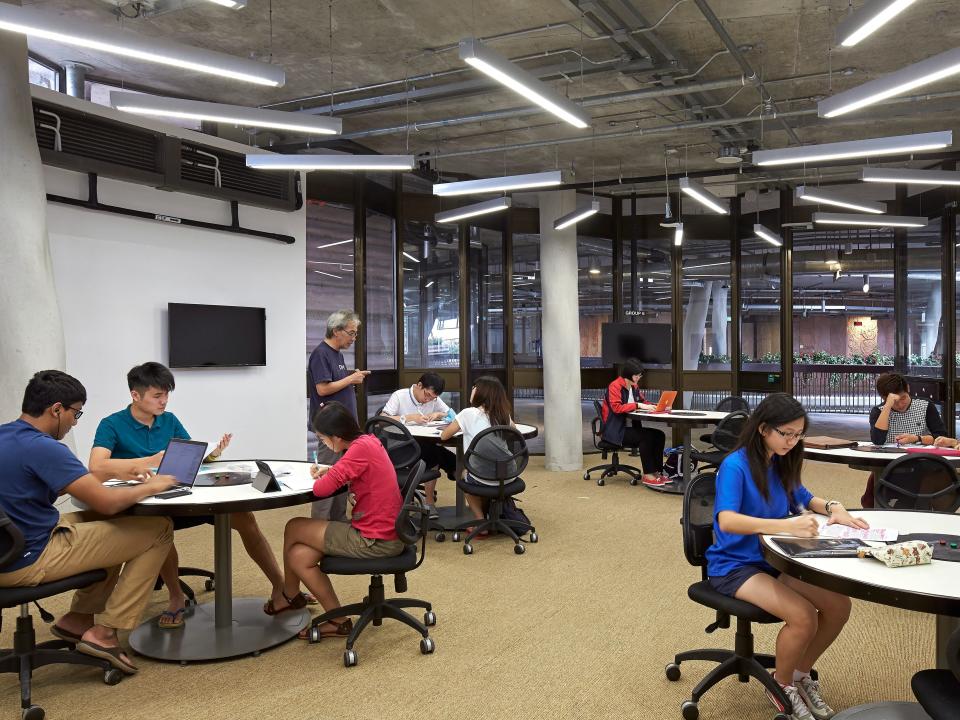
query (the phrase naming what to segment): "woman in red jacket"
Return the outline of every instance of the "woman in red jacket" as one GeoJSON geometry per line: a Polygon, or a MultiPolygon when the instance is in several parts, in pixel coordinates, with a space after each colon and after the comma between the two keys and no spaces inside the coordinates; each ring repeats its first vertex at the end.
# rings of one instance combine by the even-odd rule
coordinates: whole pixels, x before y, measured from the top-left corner
{"type": "Polygon", "coordinates": [[[645,485],[657,487],[670,481],[663,473],[663,453],[665,445],[665,434],[659,430],[642,427],[640,421],[635,419],[628,425],[628,414],[637,410],[654,410],[656,405],[647,404],[637,385],[643,373],[640,363],[634,359],[628,359],[622,366],[619,377],[608,386],[607,394],[602,406],[604,429],[602,438],[608,442],[623,447],[638,448],[644,473],[642,481],[645,485]]]}
{"type": "MultiPolygon", "coordinates": [[[[361,558],[389,557],[398,555],[404,548],[394,529],[402,502],[396,471],[382,444],[374,436],[363,434],[352,414],[337,401],[321,405],[313,419],[313,425],[319,440],[332,451],[344,454],[331,466],[312,466],[311,473],[315,479],[313,491],[317,497],[328,497],[346,483],[349,487],[347,510],[349,523],[300,517],[288,521],[284,533],[284,594],[287,604],[266,609],[271,614],[305,607],[305,598],[299,593],[300,581],[311,590],[326,612],[342,606],[327,575],[318,566],[325,555],[361,558]]],[[[321,637],[348,635],[353,626],[349,619],[341,617],[320,626],[321,637]]]]}

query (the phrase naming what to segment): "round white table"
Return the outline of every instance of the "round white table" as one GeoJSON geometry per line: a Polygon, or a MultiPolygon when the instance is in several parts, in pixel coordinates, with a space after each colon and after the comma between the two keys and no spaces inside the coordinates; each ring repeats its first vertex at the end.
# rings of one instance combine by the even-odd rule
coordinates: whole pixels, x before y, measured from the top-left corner
{"type": "MultiPolygon", "coordinates": [[[[958,562],[934,559],[930,565],[890,568],[871,558],[790,558],[773,541],[776,536],[761,536],[761,549],[766,562],[783,572],[811,584],[859,599],[936,615],[936,668],[946,668],[946,645],[949,637],[960,625],[960,549],[955,550],[958,562]]],[[[927,533],[960,536],[960,514],[886,510],[860,510],[853,513],[867,520],[872,527],[888,527],[898,530],[900,534],[927,533]]],[[[919,705],[912,703],[875,703],[846,710],[835,716],[835,720],[918,720],[928,718],[919,705]]]]}
{"type": "MultiPolygon", "coordinates": [[[[852,468],[870,471],[884,468],[895,460],[909,454],[903,451],[896,451],[892,448],[885,450],[874,450],[847,448],[823,449],[811,448],[804,446],[804,458],[815,461],[844,464],[852,468]]],[[[954,465],[960,467],[960,456],[943,456],[947,461],[954,465]]],[[[875,448],[872,442],[862,441],[857,444],[861,448],[875,448]]]]}
{"type": "MultiPolygon", "coordinates": [[[[312,493],[311,463],[299,461],[267,460],[282,488],[274,492],[259,492],[249,484],[218,486],[194,486],[192,494],[169,499],[147,498],[128,510],[127,515],[178,516],[214,515],[214,550],[215,598],[213,602],[188,607],[184,617],[184,626],[178,629],[160,629],[155,617],[143,623],[130,634],[130,646],[139,654],[159,660],[182,662],[216,660],[258,653],[291,639],[309,620],[308,610],[288,611],[272,617],[262,612],[266,598],[234,598],[232,590],[231,513],[272,509],[308,503],[317,499],[312,493]]],[[[216,464],[231,472],[249,472],[252,480],[258,469],[252,461],[223,461],[216,464]]]]}
{"type": "Polygon", "coordinates": [[[680,427],[683,435],[681,465],[683,476],[679,483],[670,483],[659,487],[644,486],[655,491],[672,494],[683,494],[691,478],[692,472],[690,458],[690,453],[692,449],[692,429],[697,428],[704,428],[716,424],[730,413],[719,411],[676,410],[664,413],[657,413],[646,411],[637,411],[629,413],[630,417],[656,422],[662,422],[672,427],[680,427]]]}

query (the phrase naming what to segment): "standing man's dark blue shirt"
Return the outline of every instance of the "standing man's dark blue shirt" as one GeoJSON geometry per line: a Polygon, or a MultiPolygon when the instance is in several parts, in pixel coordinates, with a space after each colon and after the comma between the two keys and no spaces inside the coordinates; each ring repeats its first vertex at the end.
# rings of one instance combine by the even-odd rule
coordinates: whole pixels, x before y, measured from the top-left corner
{"type": "Polygon", "coordinates": [[[356,397],[354,386],[350,385],[335,393],[321,397],[316,390],[316,383],[336,382],[352,374],[346,367],[346,362],[342,352],[331,347],[326,341],[321,341],[311,354],[308,365],[310,410],[310,417],[313,417],[321,403],[337,401],[343,404],[355,418],[357,414],[356,397]]]}

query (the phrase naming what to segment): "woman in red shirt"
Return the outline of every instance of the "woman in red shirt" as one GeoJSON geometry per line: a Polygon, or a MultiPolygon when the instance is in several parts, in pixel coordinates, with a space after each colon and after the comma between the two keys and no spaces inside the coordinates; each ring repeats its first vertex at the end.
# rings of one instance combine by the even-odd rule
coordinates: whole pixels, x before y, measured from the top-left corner
{"type": "MultiPolygon", "coordinates": [[[[319,440],[334,453],[344,453],[332,466],[313,466],[310,471],[315,479],[314,494],[321,498],[330,496],[343,485],[348,484],[347,522],[332,521],[300,517],[290,520],[284,530],[284,569],[286,606],[268,608],[275,613],[305,607],[305,598],[298,592],[301,581],[317,598],[326,612],[342,606],[328,577],[318,566],[325,555],[362,558],[390,557],[398,555],[405,548],[395,532],[395,523],[401,508],[402,500],[394,466],[382,445],[374,436],[363,434],[352,414],[341,403],[333,401],[320,406],[313,419],[313,426],[319,440]]],[[[320,626],[321,637],[346,636],[352,628],[351,620],[340,617],[320,626]]]]}

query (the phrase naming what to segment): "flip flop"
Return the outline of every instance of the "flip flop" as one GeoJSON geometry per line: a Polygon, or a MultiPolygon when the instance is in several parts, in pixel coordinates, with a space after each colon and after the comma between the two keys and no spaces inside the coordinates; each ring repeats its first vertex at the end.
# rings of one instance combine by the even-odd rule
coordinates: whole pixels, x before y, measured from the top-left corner
{"type": "Polygon", "coordinates": [[[107,647],[88,641],[81,641],[76,644],[76,650],[80,653],[108,661],[115,668],[120,670],[126,674],[131,675],[138,673],[138,668],[134,665],[122,659],[124,651],[121,647],[107,647]]]}
{"type": "Polygon", "coordinates": [[[287,600],[288,605],[278,609],[274,606],[272,598],[264,604],[263,609],[264,613],[270,616],[273,616],[284,612],[303,609],[307,606],[308,601],[304,593],[297,593],[293,598],[283,597],[287,600]]]}
{"type": "Polygon", "coordinates": [[[50,632],[57,638],[65,642],[76,644],[80,642],[83,635],[74,633],[55,624],[50,628],[50,632]]]}
{"type": "MultiPolygon", "coordinates": [[[[320,631],[320,638],[339,637],[346,637],[353,629],[352,620],[349,618],[339,623],[332,621],[326,621],[336,627],[335,631],[320,631]]],[[[309,625],[298,633],[298,638],[304,640],[308,640],[312,625],[309,625]]]]}
{"type": "Polygon", "coordinates": [[[162,612],[158,619],[158,627],[162,629],[178,629],[184,626],[184,620],[185,608],[181,608],[175,611],[166,610],[162,612]]]}
{"type": "Polygon", "coordinates": [[[314,606],[319,604],[319,602],[315,596],[311,593],[307,592],[301,592],[300,594],[304,597],[308,606],[314,606]]]}

